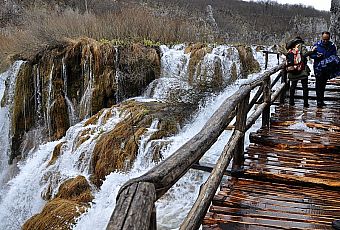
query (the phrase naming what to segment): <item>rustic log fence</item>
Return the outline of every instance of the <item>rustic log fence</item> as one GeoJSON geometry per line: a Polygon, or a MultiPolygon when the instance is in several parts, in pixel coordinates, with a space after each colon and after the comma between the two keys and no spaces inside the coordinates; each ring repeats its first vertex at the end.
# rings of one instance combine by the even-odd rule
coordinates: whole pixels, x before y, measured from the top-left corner
{"type": "Polygon", "coordinates": [[[202,130],[169,157],[140,177],[129,180],[121,187],[117,197],[117,203],[107,227],[108,230],[136,229],[141,230],[156,229],[156,217],[155,202],[161,197],[191,168],[198,162],[205,153],[216,141],[220,135],[234,118],[236,115],[236,122],[234,131],[212,171],[208,179],[202,186],[198,198],[179,229],[198,229],[203,218],[227,168],[233,157],[233,170],[239,170],[243,163],[244,153],[244,139],[245,133],[255,122],[262,115],[262,127],[269,127],[270,111],[270,105],[281,95],[280,101],[283,101],[284,94],[287,87],[286,73],[283,69],[284,65],[283,63],[265,72],[258,78],[241,86],[239,90],[225,100],[220,107],[207,122],[202,130]],[[250,102],[249,101],[251,91],[258,87],[260,87],[250,102]],[[247,119],[247,115],[257,102],[257,107],[247,119]],[[276,79],[271,82],[271,75],[276,73],[280,71],[276,79]],[[273,87],[281,79],[280,83],[276,88],[275,92],[272,93],[273,87]]]}

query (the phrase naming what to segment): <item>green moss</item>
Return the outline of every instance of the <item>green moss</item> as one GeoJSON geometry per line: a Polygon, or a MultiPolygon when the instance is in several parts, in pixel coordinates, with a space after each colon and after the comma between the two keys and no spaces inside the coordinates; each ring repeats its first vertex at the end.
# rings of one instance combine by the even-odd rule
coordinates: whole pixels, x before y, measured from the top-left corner
{"type": "Polygon", "coordinates": [[[143,40],[143,44],[146,46],[152,47],[156,46],[160,46],[161,44],[162,43],[158,42],[144,38],[143,40]]]}
{"type": "Polygon", "coordinates": [[[21,154],[20,147],[24,133],[28,131],[34,124],[35,120],[35,112],[34,89],[34,84],[32,74],[32,65],[29,63],[24,63],[21,68],[18,74],[16,83],[16,87],[14,95],[14,102],[12,114],[12,149],[10,159],[10,164],[13,159],[21,154]]]}
{"type": "Polygon", "coordinates": [[[124,46],[130,44],[130,42],[126,40],[118,39],[120,38],[114,38],[116,39],[112,39],[110,42],[112,45],[117,46],[124,46]]]}

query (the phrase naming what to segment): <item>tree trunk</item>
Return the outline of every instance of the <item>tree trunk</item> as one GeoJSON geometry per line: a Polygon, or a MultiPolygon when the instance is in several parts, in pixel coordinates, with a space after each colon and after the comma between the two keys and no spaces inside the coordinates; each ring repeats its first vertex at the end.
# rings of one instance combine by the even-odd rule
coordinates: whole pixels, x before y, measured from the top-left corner
{"type": "Polygon", "coordinates": [[[339,54],[340,40],[340,0],[332,0],[331,3],[331,10],[330,8],[331,14],[331,20],[330,31],[333,37],[333,41],[334,41],[338,48],[338,52],[339,54]]]}

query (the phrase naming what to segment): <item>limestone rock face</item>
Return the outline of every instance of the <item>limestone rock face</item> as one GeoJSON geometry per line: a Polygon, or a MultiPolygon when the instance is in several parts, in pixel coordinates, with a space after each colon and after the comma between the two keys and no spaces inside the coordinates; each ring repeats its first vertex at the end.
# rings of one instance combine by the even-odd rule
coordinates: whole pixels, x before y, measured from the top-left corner
{"type": "Polygon", "coordinates": [[[213,48],[207,46],[201,43],[197,43],[189,46],[185,49],[185,53],[190,53],[190,58],[188,66],[188,83],[199,91],[210,91],[214,92],[219,91],[223,88],[230,83],[235,81],[239,76],[237,69],[237,60],[228,60],[224,57],[236,57],[235,53],[238,53],[239,61],[241,65],[240,69],[241,69],[240,75],[245,76],[252,73],[258,72],[260,69],[259,63],[254,59],[251,47],[247,46],[240,45],[236,47],[229,47],[227,52],[221,52],[219,57],[215,56],[215,59],[209,59],[209,54],[212,54],[213,48]],[[230,78],[228,79],[224,79],[225,74],[222,70],[223,62],[229,61],[233,63],[230,69],[230,73],[226,75],[230,78]]]}
{"type": "Polygon", "coordinates": [[[12,133],[12,153],[11,160],[16,156],[20,155],[20,145],[24,137],[24,133],[28,131],[34,124],[35,105],[34,98],[34,94],[33,79],[31,78],[32,70],[30,64],[24,63],[21,69],[18,74],[16,82],[16,86],[14,94],[14,102],[12,114],[12,122],[11,127],[12,133]]]}
{"type": "Polygon", "coordinates": [[[33,128],[42,128],[41,139],[52,140],[61,138],[69,127],[79,121],[96,113],[103,108],[111,106],[127,98],[140,95],[150,82],[159,77],[160,67],[160,53],[158,49],[144,46],[140,44],[134,44],[116,47],[108,43],[101,43],[94,40],[84,38],[77,41],[55,47],[51,47],[47,50],[38,54],[32,59],[23,64],[17,77],[14,104],[12,114],[12,141],[11,160],[25,153],[20,151],[20,146],[24,139],[24,134],[33,128]]]}
{"type": "Polygon", "coordinates": [[[134,44],[130,46],[122,47],[119,51],[119,57],[118,68],[119,70],[117,79],[119,88],[122,89],[118,93],[117,97],[118,101],[138,95],[140,95],[147,86],[152,81],[158,77],[160,73],[160,50],[157,48],[147,48],[139,44],[134,44]]]}
{"type": "MultiPolygon", "coordinates": [[[[156,132],[151,133],[148,140],[149,144],[153,140],[171,136],[178,132],[178,128],[180,127],[193,111],[193,107],[189,105],[180,105],[172,106],[166,103],[154,102],[145,102],[127,101],[120,105],[119,109],[122,113],[126,113],[126,117],[111,130],[100,137],[97,142],[93,152],[91,161],[92,169],[91,168],[92,176],[91,181],[99,187],[107,175],[114,171],[128,171],[133,164],[138,154],[141,143],[142,136],[147,134],[147,128],[151,126],[152,122],[157,120],[156,132]]],[[[155,162],[159,161],[162,156],[160,155],[161,145],[155,143],[148,154],[149,160],[155,162]]]]}
{"type": "Polygon", "coordinates": [[[241,45],[237,47],[239,54],[242,66],[242,75],[245,76],[249,75],[250,74],[255,73],[260,71],[260,66],[257,60],[255,60],[253,55],[252,52],[251,47],[241,46],[241,45]]]}

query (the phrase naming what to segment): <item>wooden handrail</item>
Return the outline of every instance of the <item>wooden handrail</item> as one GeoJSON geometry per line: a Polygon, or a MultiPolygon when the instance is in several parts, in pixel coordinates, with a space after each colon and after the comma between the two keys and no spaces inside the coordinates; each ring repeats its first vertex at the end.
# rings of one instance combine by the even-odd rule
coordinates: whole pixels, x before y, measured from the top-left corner
{"type": "MultiPolygon", "coordinates": [[[[265,72],[257,79],[242,85],[238,91],[226,99],[198,133],[169,157],[140,177],[129,180],[122,186],[117,196],[117,204],[110,219],[107,229],[139,229],[144,230],[153,229],[154,224],[152,224],[155,220],[155,215],[144,215],[146,209],[149,214],[154,208],[154,202],[167,192],[196,162],[198,162],[208,149],[215,143],[217,139],[234,117],[236,107],[249,96],[250,91],[256,87],[262,85],[266,80],[270,79],[270,76],[284,67],[284,63],[265,72]],[[140,196],[138,193],[143,193],[147,190],[147,203],[141,203],[140,196]],[[133,208],[139,203],[144,208],[133,208]],[[144,221],[140,217],[144,216],[144,221]],[[145,224],[145,220],[150,224],[145,224]],[[142,185],[143,189],[139,188],[142,185]],[[132,219],[131,215],[135,216],[132,219]]],[[[244,119],[241,119],[244,124],[238,131],[241,132],[243,138],[247,124],[244,119]]],[[[265,100],[266,106],[270,105],[270,87],[263,87],[269,90],[269,101],[265,100]]],[[[240,136],[238,133],[235,141],[240,145],[240,136]]],[[[234,147],[227,151],[236,150],[234,147]]],[[[245,105],[248,110],[248,101],[245,105]]]]}
{"type": "Polygon", "coordinates": [[[234,149],[237,145],[239,141],[245,135],[241,131],[235,130],[227,145],[225,145],[224,149],[208,179],[206,183],[203,184],[200,191],[199,196],[194,205],[180,227],[180,230],[194,229],[198,229],[201,223],[200,223],[209,207],[211,200],[212,200],[224,174],[223,173],[226,169],[230,162],[232,158],[234,149]]]}
{"type": "MultiPolygon", "coordinates": [[[[277,99],[280,94],[284,90],[286,83],[282,83],[275,92],[275,93],[271,95],[270,102],[266,101],[260,104],[256,110],[252,114],[247,121],[245,121],[248,104],[247,105],[248,97],[244,98],[244,100],[239,106],[240,109],[238,113],[239,118],[235,126],[235,130],[232,136],[229,141],[225,146],[223,151],[214,168],[206,182],[202,186],[198,197],[192,208],[180,227],[181,230],[193,230],[198,229],[201,223],[200,223],[209,207],[210,203],[213,198],[216,191],[221,181],[225,171],[229,164],[234,152],[234,161],[233,170],[239,170],[240,161],[244,161],[243,145],[244,141],[244,134],[267,108],[269,104],[277,99]]],[[[267,79],[267,83],[269,86],[269,80],[267,79]]]]}

